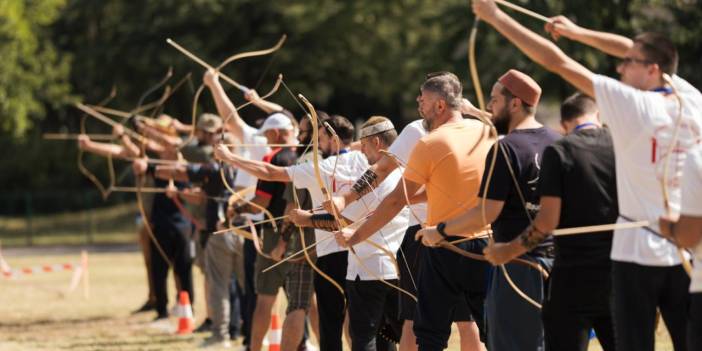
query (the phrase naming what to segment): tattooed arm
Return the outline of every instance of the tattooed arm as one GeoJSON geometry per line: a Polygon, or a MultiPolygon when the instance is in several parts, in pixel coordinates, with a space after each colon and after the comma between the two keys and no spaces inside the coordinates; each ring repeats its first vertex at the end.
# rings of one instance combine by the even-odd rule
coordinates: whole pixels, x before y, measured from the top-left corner
{"type": "Polygon", "coordinates": [[[524,230],[520,235],[510,242],[502,243],[493,243],[486,247],[484,251],[485,256],[492,264],[497,265],[503,264],[531,250],[548,237],[548,233],[557,228],[560,219],[561,203],[561,198],[549,196],[542,196],[540,202],[540,210],[538,214],[534,219],[533,223],[524,230]]]}

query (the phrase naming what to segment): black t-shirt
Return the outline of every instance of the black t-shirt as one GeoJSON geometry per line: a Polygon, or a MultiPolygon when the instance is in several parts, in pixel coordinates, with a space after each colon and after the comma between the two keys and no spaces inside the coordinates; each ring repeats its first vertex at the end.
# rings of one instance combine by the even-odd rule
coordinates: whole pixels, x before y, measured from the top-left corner
{"type": "MultiPolygon", "coordinates": [[[[530,223],[529,218],[510,173],[506,160],[505,155],[509,161],[524,198],[530,217],[534,218],[539,208],[539,198],[538,189],[540,164],[544,149],[560,138],[559,134],[548,128],[543,127],[539,128],[515,130],[505,136],[498,141],[502,150],[498,150],[496,162],[487,193],[487,199],[504,201],[504,206],[500,214],[492,224],[495,242],[507,242],[512,240],[520,234],[530,223]]],[[[481,198],[485,193],[485,185],[488,175],[493,153],[496,149],[492,148],[486,159],[486,165],[480,191],[481,198]]],[[[540,250],[552,245],[552,240],[546,240],[534,250],[540,250]]]]}
{"type": "MultiPolygon", "coordinates": [[[[171,227],[174,223],[178,223],[187,221],[180,211],[176,204],[171,199],[167,197],[165,193],[155,193],[153,199],[151,213],[151,221],[153,225],[160,228],[163,227],[171,227]]],[[[160,179],[154,179],[154,187],[159,188],[167,188],[169,181],[160,179]]],[[[184,188],[186,184],[179,182],[174,182],[175,186],[180,189],[184,188]]]]}
{"type": "MultiPolygon", "coordinates": [[[[615,167],[615,159],[611,136],[608,129],[603,128],[585,129],[572,133],[550,146],[544,151],[539,188],[541,196],[561,197],[561,207],[559,228],[566,228],[614,223],[618,215],[615,167]]],[[[613,231],[597,233],[555,237],[556,251],[556,260],[562,265],[609,265],[613,231]]]]}
{"type": "MultiPolygon", "coordinates": [[[[230,195],[222,180],[220,172],[221,167],[219,163],[211,160],[210,162],[201,164],[195,163],[188,164],[186,169],[188,178],[191,182],[199,184],[204,193],[209,197],[220,197],[225,198],[230,195]]],[[[206,202],[205,213],[205,228],[208,233],[215,231],[217,223],[219,220],[219,214],[226,212],[226,202],[215,199],[208,198],[206,202]]],[[[229,184],[233,183],[235,173],[232,167],[225,166],[223,170],[229,184]]]]}
{"type": "MultiPolygon", "coordinates": [[[[270,198],[270,202],[267,209],[274,217],[279,217],[283,215],[287,203],[283,196],[285,190],[286,184],[282,182],[275,182],[259,180],[257,186],[256,195],[264,197],[270,198]]],[[[269,162],[273,165],[277,166],[286,167],[295,164],[297,157],[296,153],[290,148],[279,148],[273,150],[263,158],[263,162],[269,162]]]]}

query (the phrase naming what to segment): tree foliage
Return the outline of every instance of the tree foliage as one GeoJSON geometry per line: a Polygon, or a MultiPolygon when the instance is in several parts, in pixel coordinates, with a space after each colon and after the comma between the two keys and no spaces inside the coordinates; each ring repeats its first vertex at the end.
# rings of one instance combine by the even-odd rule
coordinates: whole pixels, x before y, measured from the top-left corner
{"type": "Polygon", "coordinates": [[[0,128],[16,137],[22,137],[33,125],[33,121],[46,117],[46,105],[58,107],[65,102],[69,94],[68,76],[70,65],[69,56],[58,52],[50,39],[50,26],[60,14],[65,0],[27,0],[23,1],[0,1],[0,113],[1,119],[0,128]]]}
{"type": "MultiPolygon", "coordinates": [[[[172,38],[213,65],[238,52],[271,47],[284,32],[289,36],[285,46],[276,55],[238,61],[225,68],[223,72],[245,85],[267,92],[280,72],[295,93],[302,93],[321,109],[359,120],[373,114],[385,114],[400,125],[417,118],[415,97],[423,77],[429,72],[447,70],[457,73],[464,83],[464,94],[472,100],[474,96],[468,73],[467,52],[468,33],[474,19],[467,0],[428,1],[325,0],[267,1],[245,0],[161,0],[139,1],[105,0],[16,0],[0,2],[0,110],[3,116],[2,129],[26,141],[39,136],[40,132],[60,129],[77,131],[79,113],[66,102],[73,95],[90,104],[101,100],[116,85],[118,94],[109,106],[125,110],[133,109],[140,95],[173,67],[178,78],[192,71],[192,81],[165,104],[165,111],[189,122],[194,89],[200,84],[204,69],[166,44],[166,38],[172,38]]],[[[671,1],[653,0],[602,0],[580,1],[545,0],[513,1],[547,16],[563,14],[586,27],[631,35],[644,30],[664,31],[677,43],[681,55],[680,74],[698,87],[702,85],[702,71],[697,69],[702,59],[701,25],[702,9],[696,0],[671,1]]],[[[557,102],[574,90],[556,76],[535,65],[491,28],[481,23],[478,37],[477,56],[483,91],[488,91],[493,81],[509,68],[517,68],[531,74],[542,85],[546,101],[557,102]]],[[[45,146],[36,142],[30,148],[14,139],[8,142],[33,161],[20,166],[31,172],[26,164],[53,163],[56,177],[39,176],[35,170],[30,177],[0,176],[0,182],[10,179],[21,187],[91,186],[75,173],[72,144],[45,146]]],[[[562,40],[557,45],[595,72],[615,75],[616,60],[583,45],[562,40]]],[[[272,98],[299,115],[301,111],[283,88],[272,98]]],[[[525,25],[543,34],[543,22],[506,10],[525,25]]],[[[208,94],[200,99],[200,110],[213,110],[208,94]]],[[[104,132],[105,127],[93,120],[88,129],[104,132]]],[[[236,103],[243,101],[240,93],[236,89],[229,90],[236,103]]],[[[105,174],[101,159],[90,165],[105,174]]],[[[252,120],[260,116],[251,109],[243,116],[252,120]]],[[[0,162],[3,169],[18,166],[5,160],[0,162]]],[[[19,156],[11,162],[27,161],[27,157],[19,156]]],[[[159,94],[155,93],[146,100],[154,101],[159,94]]]]}

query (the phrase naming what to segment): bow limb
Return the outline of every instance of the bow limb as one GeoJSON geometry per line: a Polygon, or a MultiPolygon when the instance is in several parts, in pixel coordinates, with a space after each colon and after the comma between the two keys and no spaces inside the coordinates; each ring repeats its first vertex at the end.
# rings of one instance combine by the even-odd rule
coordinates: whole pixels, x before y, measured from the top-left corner
{"type": "MultiPolygon", "coordinates": [[[[672,211],[670,205],[668,185],[668,175],[670,160],[674,152],[679,136],[679,132],[682,122],[683,101],[673,83],[672,78],[668,75],[664,73],[663,79],[670,85],[673,90],[673,94],[677,102],[677,114],[674,126],[672,137],[666,153],[666,158],[663,167],[663,174],[661,180],[662,193],[666,215],[670,216],[672,211]]],[[[688,276],[692,276],[692,267],[689,261],[685,257],[683,250],[679,247],[676,247],[682,265],[688,276]]]]}
{"type": "Polygon", "coordinates": [[[271,256],[263,251],[262,245],[262,241],[257,232],[256,228],[251,219],[247,217],[246,219],[248,226],[249,224],[250,234],[251,234],[255,249],[256,250],[258,254],[267,259],[272,260],[273,260],[272,256],[271,256]]]}
{"type": "MultiPolygon", "coordinates": [[[[110,178],[111,183],[107,186],[104,186],[94,173],[92,173],[83,163],[84,151],[78,147],[77,164],[79,171],[95,185],[105,201],[111,192],[110,189],[114,184],[114,177],[111,177],[114,173],[112,159],[110,155],[108,155],[108,167],[110,167],[109,172],[111,176],[110,178]]],[[[85,112],[81,117],[80,122],[80,134],[87,135],[86,122],[88,116],[85,112]]],[[[109,95],[102,101],[98,103],[98,106],[103,106],[110,102],[116,95],[116,87],[113,87],[109,95]]]]}
{"type": "MultiPolygon", "coordinates": [[[[302,228],[296,225],[300,237],[300,241],[304,258],[313,270],[326,280],[339,291],[342,297],[345,306],[347,305],[347,301],[343,287],[338,283],[331,277],[320,269],[315,263],[312,259],[308,251],[311,246],[307,246],[304,232],[302,228]]],[[[301,210],[301,206],[297,192],[294,186],[294,178],[291,183],[293,184],[292,194],[296,206],[301,210]]],[[[293,257],[294,255],[289,256],[293,257]]]]}
{"type": "MultiPolygon", "coordinates": [[[[321,173],[319,169],[318,150],[318,138],[319,134],[318,116],[314,107],[304,96],[299,95],[300,99],[307,107],[311,115],[313,131],[314,165],[315,177],[327,201],[331,201],[331,194],[321,177],[321,173]]],[[[388,286],[395,289],[411,298],[416,302],[418,298],[409,292],[387,281],[373,272],[363,261],[352,246],[347,247],[361,267],[375,279],[388,286]]],[[[399,275],[399,265],[393,253],[380,245],[366,238],[364,242],[379,250],[389,257],[399,275]]],[[[340,229],[347,226],[345,222],[336,209],[332,207],[332,213],[340,229]]],[[[341,146],[340,139],[333,129],[327,125],[333,139],[337,145],[337,150],[340,150],[341,146]]],[[[337,162],[339,156],[337,153],[337,162]]],[[[334,167],[336,169],[336,162],[334,167]]]]}
{"type": "MultiPolygon", "coordinates": [[[[477,67],[475,52],[479,20],[476,16],[469,37],[469,51],[468,55],[471,78],[478,101],[480,112],[479,119],[489,126],[491,136],[495,138],[492,154],[484,187],[486,192],[489,187],[494,171],[498,152],[501,148],[499,142],[496,129],[485,111],[485,105],[483,92],[480,83],[477,67]]],[[[541,304],[532,299],[515,284],[504,265],[500,265],[501,270],[511,288],[520,296],[525,300],[534,306],[540,309],[542,308],[541,304]]],[[[481,213],[483,225],[487,227],[486,203],[487,197],[485,193],[481,201],[481,213]]],[[[488,241],[493,242],[491,233],[488,241]]],[[[514,177],[515,187],[519,186],[514,177]]],[[[505,162],[509,165],[509,161],[505,158],[505,162]]],[[[532,219],[528,215],[530,223],[532,219]]],[[[545,271],[540,268],[539,272],[545,271]]]]}

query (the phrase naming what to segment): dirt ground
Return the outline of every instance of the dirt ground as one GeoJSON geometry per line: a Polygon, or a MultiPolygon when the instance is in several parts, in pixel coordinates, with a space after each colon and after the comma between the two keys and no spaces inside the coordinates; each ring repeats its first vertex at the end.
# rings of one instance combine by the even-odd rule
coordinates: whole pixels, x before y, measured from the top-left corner
{"type": "MultiPolygon", "coordinates": [[[[202,334],[179,336],[173,334],[177,322],[174,317],[167,326],[150,323],[155,313],[130,315],[130,311],[141,305],[145,300],[147,288],[143,263],[138,252],[97,252],[89,254],[89,299],[84,299],[82,285],[70,294],[65,293],[72,275],[72,272],[42,273],[11,280],[0,278],[0,350],[7,351],[24,350],[71,350],[78,351],[101,350],[193,350],[206,335],[202,334]]],[[[3,250],[5,259],[13,269],[48,264],[79,262],[79,250],[3,250]]],[[[203,278],[199,270],[195,269],[196,290],[194,307],[197,325],[204,317],[203,278]]],[[[657,350],[672,350],[666,333],[661,329],[658,339],[660,344],[657,350]]],[[[450,342],[449,350],[458,350],[457,333],[454,329],[450,342]]],[[[174,296],[172,279],[169,284],[170,298],[174,296]]],[[[594,342],[589,350],[601,350],[594,342]]],[[[283,303],[278,308],[284,310],[283,303]]]]}

